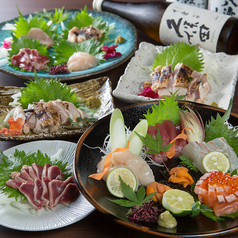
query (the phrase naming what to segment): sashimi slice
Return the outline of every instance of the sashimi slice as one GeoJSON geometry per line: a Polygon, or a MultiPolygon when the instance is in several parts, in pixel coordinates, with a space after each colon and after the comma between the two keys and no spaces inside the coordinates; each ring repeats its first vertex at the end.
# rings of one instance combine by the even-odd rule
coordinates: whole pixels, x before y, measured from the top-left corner
{"type": "Polygon", "coordinates": [[[208,173],[204,174],[195,185],[194,191],[198,196],[200,202],[212,208],[216,216],[228,215],[238,210],[238,176],[227,174],[229,173],[224,173],[220,171],[215,170],[208,173]]]}
{"type": "Polygon", "coordinates": [[[183,156],[193,161],[193,164],[199,169],[202,174],[206,173],[206,171],[203,166],[203,157],[210,152],[215,151],[220,151],[224,153],[228,158],[230,162],[230,171],[231,173],[236,169],[238,168],[238,159],[235,152],[233,150],[223,137],[217,138],[209,142],[200,142],[202,143],[195,142],[191,142],[189,143],[183,148],[182,153],[183,156]]]}

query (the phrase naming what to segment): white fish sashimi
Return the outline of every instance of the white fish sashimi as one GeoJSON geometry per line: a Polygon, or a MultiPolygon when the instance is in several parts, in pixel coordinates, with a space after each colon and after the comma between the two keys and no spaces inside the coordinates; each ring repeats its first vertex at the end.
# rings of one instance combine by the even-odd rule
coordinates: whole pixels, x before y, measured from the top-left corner
{"type": "Polygon", "coordinates": [[[99,64],[99,60],[95,57],[85,52],[75,52],[69,59],[67,63],[68,69],[70,71],[77,71],[88,70],[86,69],[92,68],[98,65],[99,64]]]}
{"type": "Polygon", "coordinates": [[[238,171],[238,159],[236,154],[232,148],[233,147],[230,147],[226,140],[222,137],[223,138],[218,138],[213,140],[214,144],[218,146],[229,159],[230,161],[230,167],[231,165],[230,170],[231,172],[235,170],[236,168],[238,171]]]}
{"type": "Polygon", "coordinates": [[[206,173],[206,172],[203,166],[203,157],[208,153],[212,151],[220,151],[224,153],[228,158],[230,162],[230,172],[232,172],[236,169],[238,169],[238,159],[236,154],[232,148],[222,136],[221,138],[217,138],[213,140],[206,143],[204,142],[199,143],[197,142],[191,142],[189,143],[183,148],[182,155],[187,158],[193,161],[194,166],[196,166],[203,174],[206,173]]]}
{"type": "Polygon", "coordinates": [[[182,151],[182,155],[187,158],[193,161],[194,166],[195,166],[199,169],[202,174],[206,173],[202,163],[203,157],[208,153],[204,151],[201,147],[197,141],[193,141],[195,142],[191,142],[186,145],[185,146],[182,151]]]}
{"type": "MultiPolygon", "coordinates": [[[[104,175],[103,179],[106,180],[108,173],[113,169],[117,167],[126,167],[130,169],[135,175],[137,177],[138,181],[141,185],[146,186],[150,183],[155,181],[154,175],[153,172],[150,167],[144,159],[138,155],[136,155],[132,153],[128,150],[124,151],[126,152],[117,152],[112,154],[110,167],[106,174],[104,175]]],[[[97,172],[102,172],[103,170],[103,166],[105,158],[105,157],[98,163],[97,168],[97,172]]]]}

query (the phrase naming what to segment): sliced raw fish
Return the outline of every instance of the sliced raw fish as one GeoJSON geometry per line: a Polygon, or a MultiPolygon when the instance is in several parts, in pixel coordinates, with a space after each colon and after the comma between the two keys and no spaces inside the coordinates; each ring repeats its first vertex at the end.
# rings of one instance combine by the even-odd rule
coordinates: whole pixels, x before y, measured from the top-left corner
{"type": "Polygon", "coordinates": [[[75,52],[69,59],[67,63],[68,69],[70,71],[77,71],[88,70],[86,69],[92,68],[98,65],[99,64],[99,60],[95,57],[85,52],[75,52]]]}
{"type": "MultiPolygon", "coordinates": [[[[117,167],[126,167],[130,169],[135,175],[137,177],[138,181],[141,185],[146,186],[150,183],[155,181],[154,177],[153,172],[150,167],[147,163],[141,156],[133,154],[128,150],[124,151],[126,152],[117,152],[112,154],[110,166],[109,171],[104,175],[103,179],[106,180],[108,173],[113,169],[117,167]]],[[[106,158],[102,158],[100,162],[98,163],[97,168],[97,172],[101,172],[103,171],[104,159],[106,158]]]]}
{"type": "Polygon", "coordinates": [[[39,28],[33,28],[35,27],[31,28],[27,35],[25,36],[32,39],[37,39],[39,40],[41,44],[43,44],[47,46],[47,48],[49,48],[54,44],[54,40],[51,39],[50,36],[41,29],[39,28]]]}
{"type": "Polygon", "coordinates": [[[210,152],[215,151],[220,151],[224,153],[228,158],[230,162],[230,172],[232,172],[236,169],[238,169],[238,159],[236,155],[236,154],[232,148],[222,136],[221,138],[217,138],[207,143],[203,142],[199,143],[195,141],[196,142],[191,142],[189,143],[183,148],[182,153],[183,156],[193,161],[194,166],[196,166],[203,174],[207,172],[206,171],[203,166],[203,157],[210,152]]]}

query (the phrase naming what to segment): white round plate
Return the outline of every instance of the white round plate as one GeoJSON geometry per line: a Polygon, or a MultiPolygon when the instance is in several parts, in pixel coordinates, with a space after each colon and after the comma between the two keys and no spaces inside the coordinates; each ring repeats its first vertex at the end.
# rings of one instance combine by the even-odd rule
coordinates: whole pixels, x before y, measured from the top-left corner
{"type": "MultiPolygon", "coordinates": [[[[75,202],[71,203],[69,207],[59,204],[51,211],[47,211],[41,208],[40,215],[34,215],[30,213],[24,213],[19,209],[15,208],[9,204],[0,204],[0,225],[10,228],[18,230],[31,231],[42,231],[55,229],[63,227],[74,223],[84,218],[91,213],[95,208],[86,200],[81,193],[79,197],[75,202]]],[[[37,152],[38,149],[49,156],[55,155],[62,148],[62,154],[61,158],[64,163],[68,162],[68,167],[72,169],[73,165],[74,152],[77,144],[71,142],[56,140],[43,140],[41,141],[37,141],[25,143],[11,148],[3,152],[8,156],[14,153],[16,149],[20,151],[24,150],[26,152],[37,152]]],[[[0,195],[0,201],[3,196],[8,197],[4,195],[0,195]]]]}

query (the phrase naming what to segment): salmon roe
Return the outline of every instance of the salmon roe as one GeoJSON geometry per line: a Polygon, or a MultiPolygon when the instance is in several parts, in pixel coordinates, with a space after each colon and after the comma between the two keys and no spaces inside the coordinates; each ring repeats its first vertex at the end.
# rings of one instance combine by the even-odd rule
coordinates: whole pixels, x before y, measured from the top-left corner
{"type": "Polygon", "coordinates": [[[208,185],[215,186],[215,185],[221,187],[234,191],[238,191],[238,176],[230,176],[230,174],[229,173],[225,173],[221,171],[212,171],[207,177],[203,179],[204,184],[208,185]]]}

